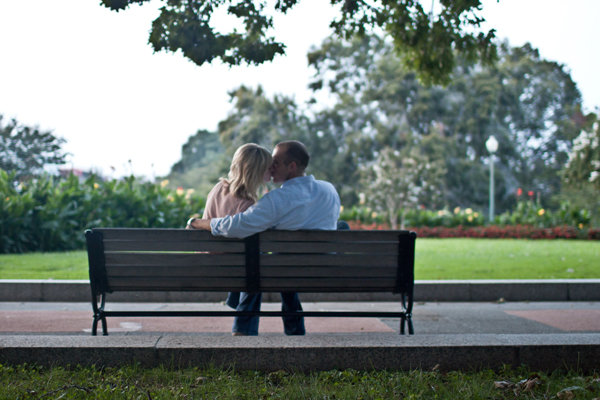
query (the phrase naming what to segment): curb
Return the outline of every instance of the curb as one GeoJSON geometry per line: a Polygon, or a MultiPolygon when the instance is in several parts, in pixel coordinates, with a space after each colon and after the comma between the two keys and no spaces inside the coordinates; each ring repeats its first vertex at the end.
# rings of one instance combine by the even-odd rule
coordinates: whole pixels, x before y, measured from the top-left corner
{"type": "MultiPolygon", "coordinates": [[[[415,281],[414,302],[460,302],[515,301],[600,301],[600,279],[567,279],[565,280],[487,280],[415,281]]],[[[91,293],[88,280],[0,280],[0,302],[91,302],[91,293]]],[[[225,299],[227,293],[219,292],[121,292],[109,295],[109,301],[122,302],[219,302],[225,299]]],[[[302,301],[321,302],[319,301],[398,301],[401,296],[382,293],[302,293],[302,301]]],[[[264,302],[279,302],[279,293],[264,293],[264,302]]]]}
{"type": "Polygon", "coordinates": [[[73,365],[116,366],[138,364],[145,368],[166,365],[172,367],[220,367],[260,371],[294,370],[308,371],[337,369],[378,370],[388,369],[405,370],[468,370],[526,365],[533,370],[547,370],[566,369],[590,372],[597,369],[600,356],[600,334],[577,334],[515,335],[508,334],[468,335],[440,335],[402,336],[385,334],[373,335],[315,335],[300,337],[272,336],[255,337],[154,335],[150,336],[110,336],[106,337],[74,336],[0,336],[0,364],[73,365]]]}

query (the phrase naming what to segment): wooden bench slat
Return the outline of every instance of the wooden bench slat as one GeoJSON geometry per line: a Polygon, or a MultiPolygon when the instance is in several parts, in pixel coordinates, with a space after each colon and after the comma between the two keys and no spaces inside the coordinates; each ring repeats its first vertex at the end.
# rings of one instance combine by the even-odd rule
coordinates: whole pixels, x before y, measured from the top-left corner
{"type": "Polygon", "coordinates": [[[261,252],[313,253],[325,253],[329,252],[342,253],[350,252],[355,253],[395,254],[398,254],[398,248],[399,246],[397,241],[389,242],[298,242],[291,245],[290,242],[261,241],[260,246],[261,252]]]}
{"type": "MultiPolygon", "coordinates": [[[[124,278],[141,276],[149,278],[163,277],[167,278],[180,277],[245,277],[245,267],[233,266],[221,266],[217,268],[213,266],[189,266],[185,267],[175,266],[106,266],[108,276],[124,278]]],[[[277,266],[264,266],[261,270],[261,278],[281,278],[294,279],[298,277],[314,277],[320,278],[333,277],[367,278],[375,277],[394,278],[397,270],[393,267],[366,267],[343,266],[339,267],[326,265],[324,266],[307,266],[299,267],[277,266]]]]}
{"type": "Polygon", "coordinates": [[[347,287],[335,288],[327,287],[317,288],[311,287],[305,288],[301,287],[297,288],[291,288],[283,290],[281,289],[272,290],[270,289],[263,289],[263,292],[280,292],[291,291],[301,293],[377,293],[386,292],[391,293],[394,291],[394,287],[381,287],[377,287],[369,288],[359,288],[347,287]]]}
{"type": "Polygon", "coordinates": [[[188,277],[192,278],[197,277],[231,277],[244,278],[246,273],[244,266],[220,266],[216,269],[215,266],[197,266],[192,266],[126,266],[106,266],[108,276],[124,278],[127,277],[136,277],[141,276],[149,278],[166,277],[164,278],[181,277],[188,277]]]}
{"type": "Polygon", "coordinates": [[[216,278],[190,279],[185,277],[169,278],[162,277],[157,279],[142,277],[135,278],[129,277],[125,278],[117,277],[110,277],[109,282],[110,290],[120,290],[124,291],[131,290],[160,291],[187,291],[191,290],[206,291],[243,291],[246,283],[244,278],[216,278]]]}
{"type": "MultiPolygon", "coordinates": [[[[211,265],[215,266],[230,265],[245,266],[245,259],[243,254],[217,254],[195,253],[156,253],[136,252],[132,253],[118,252],[105,254],[106,266],[194,266],[211,265]]],[[[379,266],[397,266],[398,257],[389,255],[376,256],[372,255],[334,254],[260,254],[260,262],[262,266],[317,266],[321,265],[342,266],[369,266],[375,264],[379,266]]]]}
{"type": "Polygon", "coordinates": [[[187,241],[191,240],[196,241],[238,242],[243,243],[243,239],[228,238],[217,236],[213,236],[210,232],[201,230],[169,229],[162,229],[154,228],[150,229],[140,228],[98,228],[93,230],[99,232],[103,235],[103,240],[124,240],[147,241],[161,241],[168,242],[187,241]]]}
{"type": "Polygon", "coordinates": [[[321,288],[359,289],[374,288],[390,288],[390,291],[395,285],[395,280],[392,278],[388,279],[382,278],[372,278],[368,279],[363,277],[359,278],[352,278],[343,277],[339,278],[296,278],[292,280],[284,278],[260,278],[261,290],[271,290],[275,291],[300,289],[305,290],[311,289],[317,291],[321,288]]]}
{"type": "Polygon", "coordinates": [[[334,278],[338,277],[361,278],[372,278],[373,276],[385,278],[396,278],[396,267],[381,267],[379,266],[366,268],[361,266],[334,266],[326,265],[324,266],[304,266],[300,267],[278,266],[262,266],[260,274],[262,278],[282,278],[293,279],[306,277],[325,278],[329,277],[334,278]]]}
{"type": "MultiPolygon", "coordinates": [[[[178,242],[164,241],[136,241],[114,240],[104,240],[104,248],[106,252],[125,251],[161,251],[165,252],[174,251],[192,251],[238,253],[242,253],[246,250],[243,242],[193,241],[182,241],[178,242]]],[[[267,252],[321,253],[330,252],[343,253],[341,252],[362,253],[389,254],[397,254],[398,250],[398,242],[354,242],[350,243],[340,242],[302,242],[296,243],[290,248],[290,242],[263,242],[260,246],[260,252],[267,252]]]]}
{"type": "Polygon", "coordinates": [[[159,241],[105,240],[104,243],[104,248],[106,252],[123,251],[161,251],[165,252],[172,251],[185,251],[208,252],[241,253],[245,252],[245,246],[243,242],[202,241],[192,241],[188,240],[182,241],[159,241]]]}
{"type": "Polygon", "coordinates": [[[370,266],[374,264],[381,266],[397,266],[399,256],[381,255],[382,256],[366,255],[312,254],[297,255],[289,254],[260,254],[260,262],[261,266],[274,266],[278,265],[285,266],[316,266],[321,265],[344,266],[370,266]]]}
{"type": "Polygon", "coordinates": [[[195,253],[105,253],[106,266],[201,266],[245,266],[245,256],[242,254],[217,254],[195,253]]]}
{"type": "MultiPolygon", "coordinates": [[[[109,279],[109,284],[112,290],[134,290],[145,288],[144,290],[189,290],[193,288],[197,290],[216,291],[226,287],[230,291],[238,290],[243,291],[245,287],[245,280],[241,278],[213,278],[193,279],[177,277],[171,278],[162,277],[155,279],[144,277],[132,278],[113,277],[109,279]]],[[[326,292],[334,288],[341,290],[359,291],[377,289],[392,290],[395,283],[394,279],[337,278],[320,278],[316,279],[300,278],[293,280],[277,278],[264,278],[260,280],[262,291],[309,291],[318,292],[322,290],[326,292]]]]}
{"type": "Polygon", "coordinates": [[[159,286],[153,287],[147,287],[141,286],[137,287],[119,286],[115,286],[112,290],[116,292],[184,292],[228,292],[232,291],[237,292],[242,292],[244,289],[243,285],[238,288],[226,287],[218,287],[214,286],[208,287],[163,287],[159,286]]]}
{"type": "Polygon", "coordinates": [[[295,231],[279,231],[272,230],[260,233],[261,242],[274,241],[297,241],[317,242],[360,241],[397,241],[399,236],[404,234],[408,235],[408,232],[402,231],[353,231],[349,230],[345,231],[322,231],[316,230],[307,231],[303,230],[295,231]]]}

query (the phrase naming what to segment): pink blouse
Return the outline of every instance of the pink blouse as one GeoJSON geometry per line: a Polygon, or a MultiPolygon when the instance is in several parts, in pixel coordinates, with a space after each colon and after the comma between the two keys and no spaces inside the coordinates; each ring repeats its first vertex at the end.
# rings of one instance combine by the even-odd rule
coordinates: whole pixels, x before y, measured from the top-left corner
{"type": "Polygon", "coordinates": [[[208,195],[202,219],[224,217],[228,215],[234,215],[242,212],[254,204],[253,200],[244,199],[240,198],[229,192],[229,184],[222,180],[215,185],[208,195]]]}

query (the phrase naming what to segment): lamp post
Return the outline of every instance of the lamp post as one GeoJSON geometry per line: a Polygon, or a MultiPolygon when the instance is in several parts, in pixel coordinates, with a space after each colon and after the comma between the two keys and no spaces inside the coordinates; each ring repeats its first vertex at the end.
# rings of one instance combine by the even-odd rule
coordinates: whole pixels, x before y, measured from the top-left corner
{"type": "Polygon", "coordinates": [[[489,222],[492,223],[494,216],[494,154],[498,148],[498,142],[492,134],[485,143],[487,149],[490,154],[490,173],[489,196],[489,222]]]}

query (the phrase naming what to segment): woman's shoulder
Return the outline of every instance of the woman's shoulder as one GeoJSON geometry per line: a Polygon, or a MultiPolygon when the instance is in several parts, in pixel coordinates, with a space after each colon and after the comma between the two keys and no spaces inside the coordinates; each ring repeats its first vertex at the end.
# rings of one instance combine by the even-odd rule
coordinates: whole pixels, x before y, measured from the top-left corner
{"type": "Polygon", "coordinates": [[[216,183],[210,191],[208,195],[208,197],[213,197],[218,194],[223,195],[227,195],[229,192],[229,184],[226,180],[222,179],[217,183],[216,183]]]}

